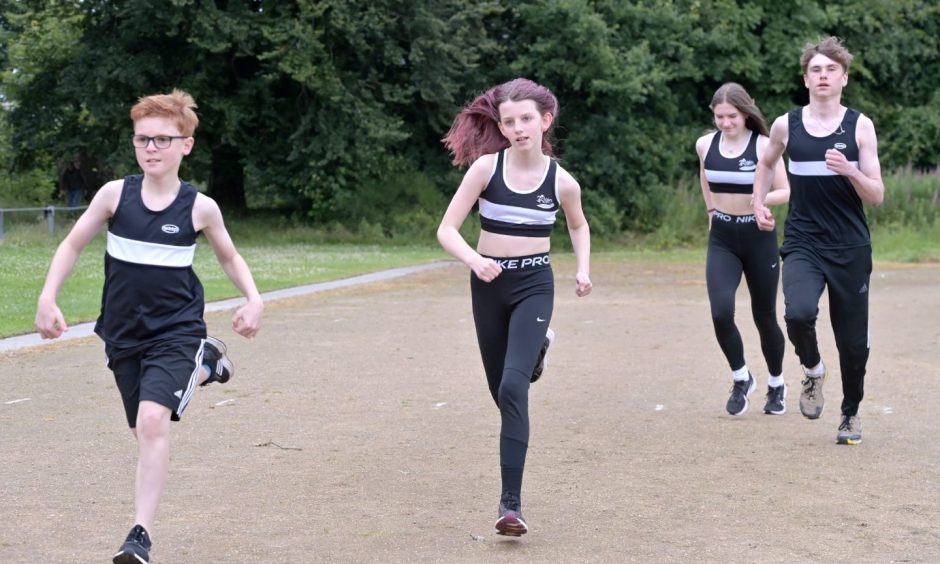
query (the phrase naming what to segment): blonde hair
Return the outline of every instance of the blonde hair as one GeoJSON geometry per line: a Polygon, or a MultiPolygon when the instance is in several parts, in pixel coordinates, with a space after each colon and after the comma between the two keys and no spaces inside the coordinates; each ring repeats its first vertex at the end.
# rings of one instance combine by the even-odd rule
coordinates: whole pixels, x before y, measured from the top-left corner
{"type": "Polygon", "coordinates": [[[800,57],[800,63],[803,73],[806,74],[808,65],[811,59],[817,54],[821,54],[837,62],[843,67],[843,71],[847,72],[854,57],[844,46],[841,39],[837,37],[831,36],[814,43],[806,43],[800,57]]]}
{"type": "Polygon", "coordinates": [[[188,137],[192,136],[199,122],[198,118],[194,110],[197,106],[192,96],[186,92],[175,88],[170,94],[160,94],[141,97],[131,109],[130,116],[133,122],[148,117],[161,117],[170,119],[177,127],[181,134],[188,137]]]}

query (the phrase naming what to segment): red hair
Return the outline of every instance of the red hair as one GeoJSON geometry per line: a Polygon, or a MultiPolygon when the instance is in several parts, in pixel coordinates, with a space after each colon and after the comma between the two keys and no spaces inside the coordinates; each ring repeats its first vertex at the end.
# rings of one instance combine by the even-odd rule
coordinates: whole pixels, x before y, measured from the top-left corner
{"type": "Polygon", "coordinates": [[[453,154],[453,164],[459,166],[470,163],[485,154],[494,153],[510,146],[510,142],[503,136],[499,129],[499,107],[503,102],[512,101],[533,100],[541,116],[549,112],[554,117],[548,129],[543,135],[541,148],[543,153],[555,157],[549,138],[549,134],[558,115],[559,107],[557,99],[549,89],[530,80],[522,78],[517,78],[489,89],[463,108],[442,140],[447,149],[453,154]]]}
{"type": "Polygon", "coordinates": [[[148,117],[158,117],[170,119],[177,127],[182,135],[192,136],[199,122],[198,118],[194,110],[197,106],[191,95],[179,89],[175,89],[169,94],[160,94],[141,97],[130,111],[131,120],[135,123],[139,120],[148,117]]]}

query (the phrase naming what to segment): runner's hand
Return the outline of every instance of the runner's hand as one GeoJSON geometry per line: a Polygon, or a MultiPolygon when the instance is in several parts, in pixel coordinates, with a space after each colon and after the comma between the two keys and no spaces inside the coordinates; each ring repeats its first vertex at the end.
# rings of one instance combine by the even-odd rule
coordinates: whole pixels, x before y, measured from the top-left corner
{"type": "Polygon", "coordinates": [[[43,339],[52,339],[57,338],[69,329],[69,328],[60,309],[54,302],[50,303],[46,303],[40,302],[37,308],[37,312],[35,320],[35,324],[40,334],[43,339]]]}
{"type": "Polygon", "coordinates": [[[849,176],[858,170],[851,164],[843,153],[835,149],[828,149],[825,154],[825,160],[827,168],[832,171],[844,176],[849,176]]]}
{"type": "Polygon", "coordinates": [[[754,215],[759,229],[765,231],[772,231],[775,226],[775,220],[770,209],[763,205],[754,205],[754,215]]]}
{"type": "Polygon", "coordinates": [[[255,336],[260,329],[261,321],[263,310],[263,303],[259,301],[250,301],[243,306],[237,309],[232,319],[232,329],[237,333],[247,338],[251,338],[255,336]]]}
{"type": "Polygon", "coordinates": [[[501,273],[502,269],[498,263],[495,260],[481,256],[479,256],[470,266],[477,278],[484,282],[490,282],[496,278],[501,273]]]}
{"type": "Polygon", "coordinates": [[[576,294],[580,297],[584,297],[590,294],[593,288],[593,286],[588,274],[580,271],[576,274],[576,294]]]}

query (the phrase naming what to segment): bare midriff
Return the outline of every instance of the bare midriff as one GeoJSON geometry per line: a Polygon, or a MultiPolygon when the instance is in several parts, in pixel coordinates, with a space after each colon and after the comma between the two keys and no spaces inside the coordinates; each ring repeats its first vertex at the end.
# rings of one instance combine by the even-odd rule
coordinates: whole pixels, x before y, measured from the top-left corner
{"type": "Polygon", "coordinates": [[[722,212],[729,215],[749,215],[753,213],[752,202],[752,194],[713,193],[711,194],[713,207],[718,211],[722,212]]]}
{"type": "Polygon", "coordinates": [[[544,253],[550,251],[550,237],[526,237],[498,234],[485,231],[481,231],[476,250],[481,255],[492,257],[504,257],[525,256],[544,253]]]}

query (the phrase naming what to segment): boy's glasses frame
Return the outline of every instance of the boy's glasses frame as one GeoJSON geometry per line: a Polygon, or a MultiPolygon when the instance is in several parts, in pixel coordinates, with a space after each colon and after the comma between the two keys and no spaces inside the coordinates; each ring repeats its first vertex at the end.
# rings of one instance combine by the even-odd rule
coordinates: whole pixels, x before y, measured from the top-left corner
{"type": "Polygon", "coordinates": [[[144,149],[152,142],[157,149],[165,149],[169,147],[174,139],[185,139],[189,136],[174,136],[166,135],[148,136],[135,134],[131,136],[131,141],[134,147],[144,149]]]}

